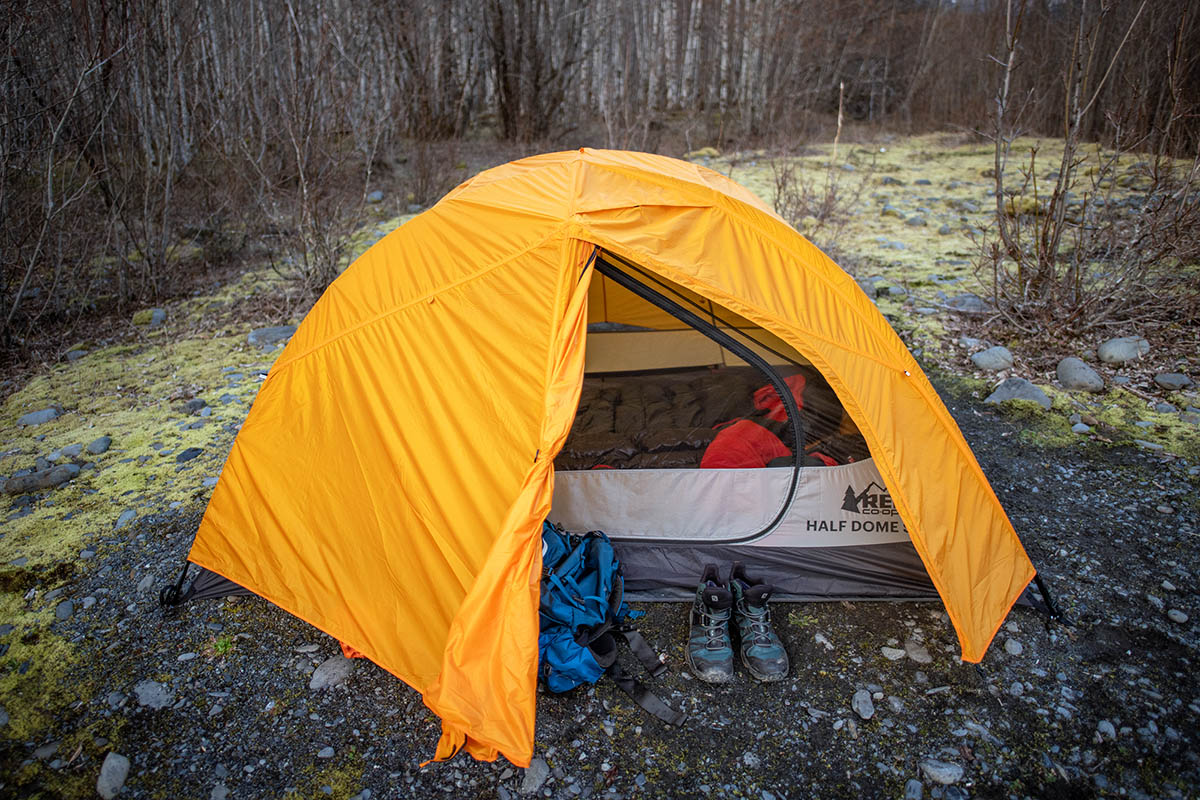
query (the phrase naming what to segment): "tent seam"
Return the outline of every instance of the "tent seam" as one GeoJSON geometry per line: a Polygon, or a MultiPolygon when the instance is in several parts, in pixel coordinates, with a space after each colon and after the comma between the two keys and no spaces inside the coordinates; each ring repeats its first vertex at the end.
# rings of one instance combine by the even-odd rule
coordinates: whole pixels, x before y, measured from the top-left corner
{"type": "MultiPolygon", "coordinates": [[[[494,263],[456,281],[441,286],[437,289],[408,302],[382,312],[314,345],[300,354],[274,366],[269,374],[268,379],[290,366],[305,359],[328,346],[359,331],[421,303],[426,302],[485,276],[514,260],[540,247],[561,233],[569,224],[564,221],[557,226],[547,235],[508,255],[494,263]]],[[[329,287],[336,287],[336,282],[329,287]]]]}

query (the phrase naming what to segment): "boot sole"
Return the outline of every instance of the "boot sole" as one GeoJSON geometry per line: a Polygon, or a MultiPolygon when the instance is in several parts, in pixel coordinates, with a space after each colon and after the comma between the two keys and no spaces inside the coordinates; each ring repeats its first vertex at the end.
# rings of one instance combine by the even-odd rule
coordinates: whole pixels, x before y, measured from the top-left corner
{"type": "Polygon", "coordinates": [[[731,683],[734,678],[732,672],[727,676],[719,676],[715,678],[704,677],[694,664],[690,650],[685,649],[685,660],[694,677],[703,682],[711,684],[724,684],[731,683]]]}
{"type": "Polygon", "coordinates": [[[745,658],[740,659],[748,673],[756,680],[760,682],[776,682],[784,680],[787,676],[790,668],[781,673],[777,674],[760,673],[751,666],[745,658]]]}

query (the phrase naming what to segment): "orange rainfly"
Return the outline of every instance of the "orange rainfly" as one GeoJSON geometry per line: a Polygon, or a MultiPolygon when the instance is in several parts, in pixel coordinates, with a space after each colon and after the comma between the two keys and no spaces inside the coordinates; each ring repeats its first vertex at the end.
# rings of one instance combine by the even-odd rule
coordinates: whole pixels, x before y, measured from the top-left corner
{"type": "Polygon", "coordinates": [[[629,261],[673,286],[731,310],[792,346],[825,375],[863,436],[958,635],[965,661],[979,661],[1034,569],[960,432],[911,355],[854,281],[748,191],[710,170],[663,156],[584,150],[533,157],[481,173],[376,244],[337,279],[314,306],[271,370],[233,446],[188,559],[249,589],[342,641],[345,652],[367,657],[416,689],[443,724],[438,760],[465,749],[475,757],[529,765],[535,716],[541,525],[552,505],[555,457],[565,441],[579,401],[588,323],[620,311],[595,305],[593,258],[599,250],[629,261]]]}

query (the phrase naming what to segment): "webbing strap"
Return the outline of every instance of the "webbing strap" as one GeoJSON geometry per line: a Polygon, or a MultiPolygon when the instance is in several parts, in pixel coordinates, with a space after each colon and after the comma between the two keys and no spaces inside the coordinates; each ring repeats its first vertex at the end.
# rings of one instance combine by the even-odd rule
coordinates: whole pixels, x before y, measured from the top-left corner
{"type": "Polygon", "coordinates": [[[640,633],[640,632],[630,626],[623,626],[617,629],[622,635],[635,656],[646,670],[653,678],[657,678],[667,670],[666,666],[640,633]]]}
{"type": "Polygon", "coordinates": [[[686,715],[671,708],[642,684],[634,679],[620,667],[619,663],[614,661],[606,670],[606,674],[645,711],[668,725],[681,726],[686,720],[686,715]]]}
{"type": "MultiPolygon", "coordinates": [[[[679,726],[686,720],[686,716],[670,707],[642,684],[626,673],[617,660],[616,653],[616,640],[610,631],[591,642],[590,649],[598,664],[613,681],[645,711],[668,725],[679,726]]],[[[654,677],[666,668],[641,635],[629,626],[619,629],[639,660],[654,677]],[[639,645],[632,644],[635,639],[639,641],[639,645]]]]}

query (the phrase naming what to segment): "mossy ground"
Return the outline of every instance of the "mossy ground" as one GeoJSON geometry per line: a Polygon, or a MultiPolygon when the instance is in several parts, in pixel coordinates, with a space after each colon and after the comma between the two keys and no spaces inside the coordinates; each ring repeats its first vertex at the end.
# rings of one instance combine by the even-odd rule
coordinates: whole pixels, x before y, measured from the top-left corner
{"type": "MultiPolygon", "coordinates": [[[[25,516],[5,507],[0,532],[0,620],[15,626],[0,657],[0,702],[10,718],[0,732],[4,769],[23,776],[19,785],[48,787],[45,796],[86,796],[94,785],[95,772],[53,771],[43,762],[27,762],[29,747],[56,736],[64,760],[79,747],[97,762],[104,755],[97,736],[116,744],[124,735],[119,716],[62,730],[63,720],[102,689],[89,678],[101,646],[89,637],[66,637],[55,623],[55,602],[43,597],[121,554],[134,527],[115,528],[123,511],[133,511],[138,519],[166,512],[200,514],[260,381],[279,351],[260,351],[245,343],[251,325],[222,313],[242,302],[264,302],[289,290],[287,277],[263,264],[227,284],[168,306],[166,324],[153,330],[133,329],[119,342],[90,350],[84,358],[47,367],[5,399],[0,411],[0,476],[32,467],[36,458],[66,446],[112,436],[111,450],[97,457],[84,452],[78,460],[95,465],[64,486],[35,495],[25,516]],[[66,411],[59,419],[36,427],[16,427],[19,416],[56,403],[66,411]],[[182,405],[191,396],[203,397],[212,409],[209,417],[186,415],[182,405]],[[200,456],[180,465],[175,457],[189,446],[204,449],[200,456]],[[93,560],[79,559],[85,547],[96,551],[93,560]]],[[[972,267],[978,236],[996,210],[985,171],[992,167],[991,148],[962,137],[928,136],[870,145],[841,145],[837,161],[854,165],[854,171],[827,169],[833,146],[815,146],[794,161],[809,181],[866,179],[861,203],[837,245],[858,278],[877,275],[908,294],[877,298],[880,309],[922,361],[947,375],[970,370],[962,349],[954,345],[955,323],[946,313],[922,314],[915,309],[942,304],[938,293],[983,292],[972,267]],[[880,214],[885,203],[899,209],[901,217],[880,214]],[[914,215],[926,220],[924,225],[905,224],[914,215]]],[[[1082,441],[1066,421],[1072,412],[1096,417],[1096,438],[1119,445],[1140,439],[1161,444],[1167,452],[1193,459],[1200,457],[1197,430],[1174,415],[1151,412],[1144,397],[1117,387],[1097,396],[1062,392],[1043,374],[1029,376],[1054,399],[1051,412],[1015,406],[997,411],[1020,423],[1026,445],[1061,449],[1082,441]]],[[[817,612],[796,611],[786,621],[822,666],[807,677],[815,691],[839,696],[850,688],[843,675],[860,668],[853,649],[839,645],[833,657],[811,642],[810,627],[833,628],[837,608],[821,607],[817,612]]],[[[642,738],[641,769],[648,778],[671,775],[684,764],[719,777],[724,767],[707,754],[708,738],[673,740],[648,735],[642,738]]],[[[771,203],[772,175],[765,155],[722,156],[697,154],[771,203]]],[[[310,771],[297,785],[300,796],[318,796],[323,786],[349,790],[363,778],[362,758],[343,752],[332,765],[310,771]]],[[[196,646],[216,673],[240,670],[248,641],[208,633],[196,646]]],[[[853,757],[850,744],[821,753],[831,771],[827,789],[854,790],[843,774],[853,757]]],[[[373,220],[355,232],[350,249],[359,254],[409,216],[373,220]]],[[[622,698],[604,694],[618,729],[640,729],[641,714],[622,698]]],[[[226,622],[248,615],[255,626],[271,626],[269,610],[229,603],[221,611],[226,622]]],[[[962,391],[980,398],[990,391],[991,377],[969,373],[953,379],[962,391]]],[[[760,747],[785,757],[791,737],[775,730],[760,747]]],[[[613,780],[597,762],[573,767],[602,787],[613,780]]],[[[285,316],[263,320],[264,324],[298,323],[305,309],[282,306],[285,316]]],[[[899,795],[903,782],[891,775],[876,786],[899,795]]],[[[1040,142],[1039,164],[1052,163],[1054,143],[1040,142]]],[[[910,732],[901,728],[879,740],[900,746],[910,732]]],[[[421,730],[435,730],[432,719],[416,705],[421,730]]],[[[564,700],[549,700],[547,707],[571,717],[564,700]]],[[[1197,401],[1189,393],[1170,397],[1178,407],[1197,401]]],[[[864,648],[875,648],[889,637],[870,634],[864,648]]],[[[766,778],[748,785],[780,786],[766,778]]],[[[682,641],[676,629],[664,641],[682,641]]],[[[830,735],[814,726],[811,737],[830,735]]]]}

